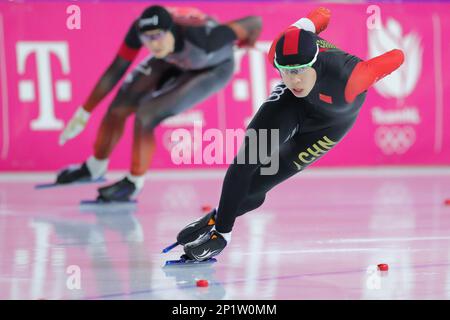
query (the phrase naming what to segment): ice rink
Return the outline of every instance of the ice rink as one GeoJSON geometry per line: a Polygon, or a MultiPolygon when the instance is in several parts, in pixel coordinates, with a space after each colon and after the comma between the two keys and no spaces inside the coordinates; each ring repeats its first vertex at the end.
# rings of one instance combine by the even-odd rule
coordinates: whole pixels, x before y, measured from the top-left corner
{"type": "MultiPolygon", "coordinates": [[[[450,207],[443,203],[450,195],[450,168],[390,169],[312,169],[282,184],[270,192],[264,205],[257,210],[240,217],[236,223],[231,243],[219,257],[217,264],[163,268],[165,260],[178,258],[182,252],[180,246],[164,256],[160,251],[174,241],[178,231],[186,224],[203,215],[202,205],[215,206],[219,198],[224,171],[191,172],[187,171],[151,172],[137,205],[80,206],[78,201],[95,197],[97,184],[35,191],[34,184],[52,181],[52,175],[0,174],[0,299],[450,299],[450,207]],[[209,288],[196,288],[196,279],[209,280],[209,288]],[[389,264],[389,271],[381,273],[375,269],[379,263],[389,264]]],[[[109,178],[122,177],[115,172],[109,178]]]]}

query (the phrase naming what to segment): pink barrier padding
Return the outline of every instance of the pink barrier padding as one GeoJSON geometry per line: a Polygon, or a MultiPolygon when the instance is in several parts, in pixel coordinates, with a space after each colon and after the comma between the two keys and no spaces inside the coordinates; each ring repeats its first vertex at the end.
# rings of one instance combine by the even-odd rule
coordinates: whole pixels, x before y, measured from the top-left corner
{"type": "MultiPolygon", "coordinates": [[[[0,171],[21,170],[55,170],[72,163],[79,163],[91,155],[96,132],[100,121],[114,95],[110,94],[94,112],[86,129],[82,134],[62,147],[58,145],[59,134],[76,109],[85,99],[96,82],[114,57],[129,26],[147,4],[142,3],[68,3],[31,2],[27,3],[0,3],[0,171]],[[76,4],[80,8],[81,20],[80,29],[69,29],[67,7],[76,4]]],[[[450,70],[450,42],[446,41],[446,31],[450,30],[450,4],[409,3],[405,4],[381,4],[375,7],[367,4],[330,4],[326,6],[332,10],[332,21],[322,36],[339,47],[364,59],[378,55],[395,47],[405,51],[406,61],[399,71],[380,82],[368,92],[366,101],[355,127],[342,142],[316,165],[321,166],[422,165],[446,165],[450,159],[450,138],[449,111],[445,107],[450,97],[450,79],[446,70],[450,70]],[[377,24],[373,16],[379,12],[381,23],[377,24]]],[[[271,88],[279,79],[277,72],[267,61],[265,53],[274,37],[287,26],[308,13],[317,4],[265,3],[187,2],[183,5],[196,7],[224,22],[247,15],[259,15],[263,17],[264,28],[256,51],[236,51],[237,65],[233,79],[224,90],[183,114],[162,123],[157,130],[158,147],[151,168],[226,168],[226,154],[221,164],[174,164],[170,155],[171,148],[170,135],[176,128],[184,128],[199,135],[201,144],[193,144],[194,153],[202,153],[211,142],[202,140],[202,133],[211,128],[220,129],[225,139],[226,129],[244,129],[249,119],[268,96],[271,88]],[[203,127],[195,128],[194,121],[202,121],[203,127]]],[[[111,157],[111,169],[127,169],[130,162],[133,119],[129,119],[124,136],[111,157]]],[[[143,48],[133,66],[148,54],[143,48]]],[[[228,144],[227,152],[234,152],[228,144]]]]}

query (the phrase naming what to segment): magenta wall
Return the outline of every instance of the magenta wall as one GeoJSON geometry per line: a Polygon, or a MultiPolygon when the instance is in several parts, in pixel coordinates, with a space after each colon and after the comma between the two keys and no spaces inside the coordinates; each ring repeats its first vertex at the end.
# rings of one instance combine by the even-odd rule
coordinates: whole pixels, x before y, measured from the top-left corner
{"type": "MultiPolygon", "coordinates": [[[[132,20],[139,15],[146,3],[102,3],[76,2],[48,3],[35,1],[27,3],[0,3],[0,171],[15,170],[56,170],[70,163],[80,162],[90,155],[98,124],[114,94],[110,95],[95,111],[87,128],[78,138],[69,142],[63,147],[58,146],[58,137],[61,129],[78,105],[82,103],[101,74],[112,60],[132,20]],[[81,30],[68,30],[66,7],[75,3],[81,8],[81,30]]],[[[368,5],[330,4],[333,15],[329,28],[321,35],[339,47],[364,59],[396,47],[405,50],[406,61],[399,71],[370,90],[358,122],[343,142],[319,162],[317,166],[418,165],[446,165],[450,159],[450,126],[448,104],[450,96],[450,65],[450,42],[446,36],[450,28],[450,4],[412,4],[379,4],[382,24],[379,28],[368,28],[368,5]]],[[[268,95],[272,84],[278,79],[277,73],[268,63],[264,53],[273,38],[287,26],[306,14],[316,4],[270,3],[185,2],[223,21],[229,20],[249,14],[262,15],[264,28],[257,50],[236,52],[238,62],[234,78],[224,90],[188,112],[161,125],[157,130],[158,146],[152,167],[160,169],[179,167],[171,162],[169,136],[173,130],[180,127],[192,129],[192,119],[204,120],[204,130],[211,128],[244,128],[247,120],[268,95]]],[[[111,168],[127,168],[130,161],[132,119],[130,119],[125,135],[112,156],[111,168]]],[[[225,165],[216,166],[183,164],[182,168],[217,168],[225,165]]],[[[149,54],[142,51],[137,61],[149,54]]]]}

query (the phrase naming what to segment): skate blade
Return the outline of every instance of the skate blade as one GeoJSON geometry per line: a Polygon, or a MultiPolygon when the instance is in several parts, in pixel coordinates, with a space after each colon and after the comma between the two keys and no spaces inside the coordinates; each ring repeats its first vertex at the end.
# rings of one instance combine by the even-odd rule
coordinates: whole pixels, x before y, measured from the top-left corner
{"type": "Polygon", "coordinates": [[[213,258],[208,259],[203,261],[191,260],[188,259],[188,260],[181,258],[182,259],[174,260],[169,260],[165,262],[165,267],[171,266],[190,265],[196,265],[211,264],[217,262],[217,259],[213,258]]]}
{"type": "Polygon", "coordinates": [[[81,185],[88,184],[105,182],[107,180],[106,179],[102,177],[95,180],[85,179],[87,180],[80,180],[76,182],[70,183],[59,183],[53,182],[55,183],[50,183],[38,184],[33,187],[36,189],[46,189],[58,187],[65,187],[81,185]]]}
{"type": "Polygon", "coordinates": [[[162,253],[166,253],[170,251],[174,248],[178,246],[179,244],[180,243],[176,242],[167,247],[162,250],[162,253]]]}

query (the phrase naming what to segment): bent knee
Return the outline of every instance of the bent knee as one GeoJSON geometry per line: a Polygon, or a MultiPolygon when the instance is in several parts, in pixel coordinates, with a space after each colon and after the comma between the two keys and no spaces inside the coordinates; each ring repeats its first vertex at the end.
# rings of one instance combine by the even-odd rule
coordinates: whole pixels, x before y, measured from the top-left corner
{"type": "Polygon", "coordinates": [[[109,118],[118,119],[125,119],[129,117],[130,115],[134,113],[134,109],[130,106],[116,106],[108,109],[107,114],[106,112],[105,117],[109,118]]]}

